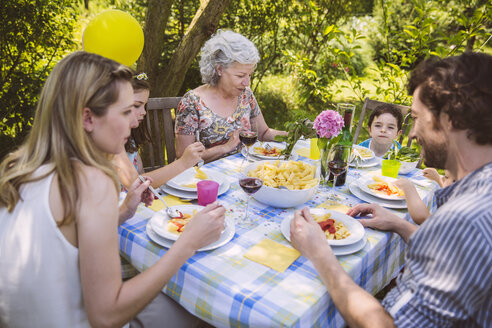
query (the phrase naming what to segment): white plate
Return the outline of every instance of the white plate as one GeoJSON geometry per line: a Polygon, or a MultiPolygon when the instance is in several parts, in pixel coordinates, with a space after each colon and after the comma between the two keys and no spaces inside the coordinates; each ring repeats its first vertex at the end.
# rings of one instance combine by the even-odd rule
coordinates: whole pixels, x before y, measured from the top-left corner
{"type": "MultiPolygon", "coordinates": [[[[225,222],[226,227],[218,240],[197,250],[200,251],[206,251],[215,249],[222,246],[226,244],[234,237],[235,231],[235,227],[233,218],[226,217],[225,222]]],[[[169,248],[173,245],[174,241],[162,237],[154,231],[151,226],[150,220],[146,227],[146,232],[149,238],[156,243],[164,247],[169,248]]]]}
{"type": "MultiPolygon", "coordinates": [[[[373,190],[368,187],[369,184],[378,183],[371,177],[368,177],[364,178],[360,178],[356,181],[360,189],[364,192],[371,195],[382,199],[389,200],[404,200],[405,198],[404,196],[392,195],[388,195],[382,192],[377,191],[373,190]]],[[[388,177],[380,176],[385,182],[392,183],[398,179],[388,177]]]]}
{"type": "MultiPolygon", "coordinates": [[[[284,156],[283,155],[278,158],[278,156],[268,156],[262,155],[255,153],[254,148],[255,147],[262,147],[262,145],[268,144],[272,146],[272,147],[276,147],[283,150],[287,146],[283,143],[269,142],[258,142],[251,146],[250,149],[249,158],[252,160],[262,160],[266,159],[268,160],[277,159],[284,160],[284,156]]],[[[296,151],[293,150],[291,154],[290,160],[294,160],[294,161],[298,159],[298,155],[296,151]]],[[[245,158],[246,156],[246,147],[242,147],[241,153],[245,158]]]]}
{"type": "MultiPolygon", "coordinates": [[[[361,168],[365,168],[372,167],[376,166],[381,165],[382,159],[378,158],[379,157],[374,157],[374,158],[367,160],[360,161],[358,167],[361,168]]],[[[351,167],[357,167],[355,161],[353,161],[349,163],[350,168],[351,167]]]]}
{"type": "MultiPolygon", "coordinates": [[[[310,209],[310,212],[314,215],[320,215],[328,213],[331,213],[331,218],[337,221],[340,221],[346,226],[350,233],[350,236],[344,239],[340,240],[327,240],[328,244],[339,247],[342,246],[351,245],[357,243],[364,238],[365,233],[365,229],[359,222],[359,221],[348,215],[335,211],[327,209],[318,208],[316,209],[310,209]]],[[[290,241],[290,223],[294,216],[290,216],[285,218],[281,223],[280,229],[284,236],[290,241]]]]}
{"type": "Polygon", "coordinates": [[[375,156],[374,152],[369,148],[354,144],[352,148],[354,148],[358,150],[361,155],[362,162],[363,161],[367,161],[373,159],[375,156]],[[362,156],[362,152],[367,153],[369,154],[366,156],[362,156]]]}
{"type": "Polygon", "coordinates": [[[407,207],[405,200],[386,200],[379,198],[373,196],[361,191],[356,182],[355,181],[349,184],[349,189],[353,195],[362,200],[369,203],[376,203],[386,208],[397,209],[406,209],[407,207]]]}
{"type": "MultiPolygon", "coordinates": [[[[197,192],[195,191],[185,191],[176,189],[169,186],[165,184],[160,187],[161,190],[170,195],[172,195],[182,199],[186,199],[193,200],[197,199],[197,192]]],[[[230,187],[230,182],[225,179],[223,179],[223,183],[219,185],[218,196],[219,196],[228,191],[230,187]]]]}
{"type": "MultiPolygon", "coordinates": [[[[167,224],[170,219],[169,216],[160,211],[155,213],[151,218],[149,222],[155,232],[162,237],[172,240],[177,240],[181,234],[176,234],[169,232],[167,228],[167,224]]],[[[184,214],[189,214],[193,215],[193,211],[198,212],[204,208],[204,206],[194,205],[184,205],[172,206],[170,207],[180,211],[184,214]]]]}
{"type": "MultiPolygon", "coordinates": [[[[183,186],[185,184],[197,183],[202,180],[195,178],[196,172],[195,168],[191,167],[167,182],[166,184],[172,188],[184,191],[190,191],[197,192],[197,187],[192,188],[183,186]]],[[[224,179],[221,175],[216,172],[206,169],[202,168],[201,170],[207,175],[207,180],[212,180],[218,182],[220,186],[224,183],[224,179]]]]}
{"type": "Polygon", "coordinates": [[[342,246],[331,246],[331,248],[333,252],[336,256],[340,256],[352,254],[357,252],[364,248],[366,244],[367,240],[365,237],[356,243],[350,245],[342,246]]]}

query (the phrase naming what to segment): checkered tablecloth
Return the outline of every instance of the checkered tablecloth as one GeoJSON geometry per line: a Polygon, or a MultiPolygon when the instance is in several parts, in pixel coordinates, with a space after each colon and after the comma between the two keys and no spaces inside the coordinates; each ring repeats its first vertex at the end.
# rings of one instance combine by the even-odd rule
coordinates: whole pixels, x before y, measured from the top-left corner
{"type": "MultiPolygon", "coordinates": [[[[244,215],[246,195],[238,185],[239,169],[242,159],[240,153],[208,164],[204,168],[214,169],[226,175],[231,184],[230,190],[219,197],[219,201],[228,209],[226,215],[236,218],[236,233],[229,243],[212,251],[198,252],[188,260],[162,291],[178,302],[190,312],[217,327],[340,327],[345,324],[311,262],[301,256],[285,271],[281,273],[243,257],[247,250],[265,238],[290,246],[280,231],[280,223],[286,216],[292,216],[295,209],[280,209],[267,206],[252,199],[249,214],[254,221],[250,224],[238,219],[244,215]]],[[[404,261],[404,242],[397,234],[366,229],[367,243],[363,249],[355,254],[338,257],[340,263],[355,282],[374,295],[399,273],[404,261]]],[[[121,255],[140,271],[147,269],[166,253],[167,249],[151,241],[146,234],[146,224],[154,212],[142,206],[134,217],[119,227],[121,255]]],[[[336,189],[344,205],[353,206],[361,201],[350,194],[347,184],[355,178],[380,172],[380,167],[361,170],[349,169],[346,185],[336,189]]],[[[322,189],[304,206],[319,207],[330,205],[326,199],[329,190],[322,189]]],[[[426,201],[432,203],[432,189],[428,187],[426,201]]],[[[401,217],[409,217],[405,210],[394,211],[401,217]]],[[[414,171],[409,176],[417,176],[419,171],[414,171]]],[[[310,161],[301,156],[299,160],[310,161]]]]}

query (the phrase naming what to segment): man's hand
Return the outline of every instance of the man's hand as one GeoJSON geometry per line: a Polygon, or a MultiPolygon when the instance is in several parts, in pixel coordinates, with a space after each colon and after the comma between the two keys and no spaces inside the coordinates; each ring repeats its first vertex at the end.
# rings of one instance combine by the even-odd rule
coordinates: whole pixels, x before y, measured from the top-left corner
{"type": "Polygon", "coordinates": [[[374,228],[379,230],[388,231],[395,231],[395,221],[403,220],[396,215],[391,213],[389,210],[383,208],[377,204],[358,204],[347,212],[347,214],[353,217],[360,216],[365,216],[370,215],[373,217],[369,219],[359,219],[358,221],[365,227],[374,228]]]}
{"type": "Polygon", "coordinates": [[[302,255],[314,262],[314,258],[318,255],[323,254],[324,257],[328,252],[332,252],[327,242],[326,237],[319,225],[315,221],[308,208],[305,208],[300,211],[296,211],[290,225],[291,239],[293,246],[300,251],[302,255]]]}
{"type": "Polygon", "coordinates": [[[374,228],[379,230],[396,232],[407,242],[417,227],[409,222],[408,222],[387,210],[376,204],[358,204],[347,212],[347,214],[353,217],[370,215],[373,217],[369,219],[359,219],[359,222],[365,227],[374,228]]]}

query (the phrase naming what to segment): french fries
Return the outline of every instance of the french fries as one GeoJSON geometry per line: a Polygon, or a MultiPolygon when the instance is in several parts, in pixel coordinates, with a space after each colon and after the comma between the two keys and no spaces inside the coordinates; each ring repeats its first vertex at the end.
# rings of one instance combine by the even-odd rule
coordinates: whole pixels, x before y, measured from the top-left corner
{"type": "Polygon", "coordinates": [[[284,186],[291,190],[300,190],[312,188],[318,184],[318,179],[315,178],[315,166],[301,162],[289,161],[280,163],[280,160],[272,163],[259,164],[255,169],[248,172],[248,176],[258,178],[263,180],[263,184],[270,187],[277,188],[280,186],[284,186]]]}

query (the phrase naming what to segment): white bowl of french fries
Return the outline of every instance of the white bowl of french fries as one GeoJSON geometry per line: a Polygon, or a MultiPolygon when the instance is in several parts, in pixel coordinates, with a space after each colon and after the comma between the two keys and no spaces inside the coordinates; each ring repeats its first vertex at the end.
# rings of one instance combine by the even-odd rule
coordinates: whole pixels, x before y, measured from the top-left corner
{"type": "Polygon", "coordinates": [[[308,201],[312,198],[318,187],[319,183],[319,179],[316,172],[316,167],[301,161],[268,160],[251,163],[245,169],[247,176],[256,177],[263,181],[263,186],[251,196],[259,202],[275,207],[282,208],[294,207],[302,204],[308,201]]]}

